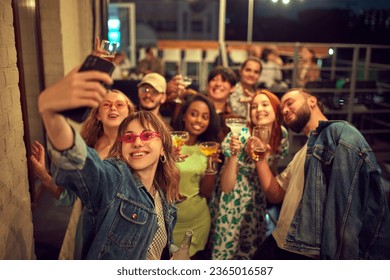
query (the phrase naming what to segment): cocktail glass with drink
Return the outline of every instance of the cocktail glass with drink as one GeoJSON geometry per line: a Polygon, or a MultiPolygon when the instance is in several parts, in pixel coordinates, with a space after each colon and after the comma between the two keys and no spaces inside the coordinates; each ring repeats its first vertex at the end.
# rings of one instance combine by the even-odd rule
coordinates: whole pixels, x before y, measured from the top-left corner
{"type": "MultiPolygon", "coordinates": [[[[245,127],[247,122],[245,119],[241,118],[227,118],[225,121],[226,126],[229,127],[233,135],[238,137],[243,127],[245,127]]],[[[237,155],[237,151],[232,149],[232,155],[237,155]]]]}
{"type": "Polygon", "coordinates": [[[266,155],[266,147],[269,142],[270,136],[270,131],[269,127],[265,126],[255,126],[252,131],[252,136],[254,136],[255,137],[252,142],[254,146],[254,148],[252,154],[252,159],[257,162],[261,160],[264,160],[266,155]]]}
{"type": "Polygon", "coordinates": [[[217,169],[216,171],[213,167],[212,155],[216,153],[218,151],[219,145],[217,142],[211,141],[205,141],[207,142],[202,142],[199,144],[201,153],[207,157],[207,167],[205,171],[205,174],[209,175],[213,175],[217,173],[217,169]]]}
{"type": "Polygon", "coordinates": [[[246,120],[242,118],[227,118],[225,121],[226,126],[229,127],[232,133],[233,134],[237,136],[239,135],[242,128],[246,126],[246,120]]]}
{"type": "MultiPolygon", "coordinates": [[[[172,131],[171,134],[172,139],[174,148],[177,149],[181,147],[185,144],[185,142],[189,140],[189,133],[186,131],[172,131]]],[[[183,156],[177,155],[175,159],[176,162],[183,162],[184,160],[183,156]]]]}

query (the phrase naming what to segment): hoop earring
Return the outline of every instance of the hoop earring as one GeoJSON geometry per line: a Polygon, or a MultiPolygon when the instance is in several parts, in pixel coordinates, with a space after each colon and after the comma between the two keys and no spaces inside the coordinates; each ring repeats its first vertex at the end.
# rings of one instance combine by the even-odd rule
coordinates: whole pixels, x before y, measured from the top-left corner
{"type": "Polygon", "coordinates": [[[167,159],[166,158],[165,154],[161,155],[160,156],[160,161],[163,163],[165,163],[167,159]]]}

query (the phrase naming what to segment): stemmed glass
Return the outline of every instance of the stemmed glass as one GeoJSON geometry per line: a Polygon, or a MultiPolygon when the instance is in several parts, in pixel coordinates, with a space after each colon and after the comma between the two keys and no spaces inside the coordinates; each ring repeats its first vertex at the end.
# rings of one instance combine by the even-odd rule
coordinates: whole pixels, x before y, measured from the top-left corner
{"type": "MultiPolygon", "coordinates": [[[[227,118],[225,121],[226,126],[229,127],[232,133],[232,135],[234,135],[238,137],[243,127],[245,127],[247,122],[245,119],[241,118],[227,118]]],[[[232,149],[231,153],[233,154],[231,155],[237,155],[237,151],[232,149]]]]}
{"type": "Polygon", "coordinates": [[[252,136],[256,137],[256,139],[252,142],[254,146],[253,152],[252,155],[252,159],[257,162],[257,161],[264,160],[266,153],[266,147],[269,142],[270,136],[270,134],[269,127],[265,126],[255,126],[252,132],[252,136]]]}
{"type": "Polygon", "coordinates": [[[225,121],[226,126],[229,127],[232,133],[233,134],[237,136],[239,135],[242,128],[246,126],[246,120],[242,118],[227,118],[225,121]]]}
{"type": "Polygon", "coordinates": [[[216,174],[217,172],[213,167],[212,155],[216,153],[218,150],[219,144],[216,142],[212,141],[208,141],[206,142],[202,142],[199,144],[201,153],[207,157],[207,169],[205,170],[205,174],[212,175],[216,174]]]}
{"type": "MultiPolygon", "coordinates": [[[[182,76],[182,81],[186,89],[189,85],[193,84],[192,83],[192,79],[190,77],[184,76],[183,78],[182,76]]],[[[179,90],[178,94],[178,98],[177,96],[174,100],[175,103],[179,103],[180,104],[182,102],[180,98],[181,93],[179,90]]]]}
{"type": "Polygon", "coordinates": [[[100,50],[103,51],[104,51],[104,53],[99,55],[100,57],[110,61],[113,62],[115,58],[115,55],[117,50],[118,44],[117,42],[112,42],[107,40],[103,40],[101,41],[100,50]]]}
{"type": "MultiPolygon", "coordinates": [[[[181,147],[185,144],[185,142],[189,140],[189,133],[186,131],[172,131],[171,134],[172,139],[174,148],[177,149],[181,147]]],[[[184,158],[183,158],[178,155],[175,159],[176,162],[183,162],[184,160],[184,158]]]]}
{"type": "Polygon", "coordinates": [[[192,78],[186,76],[182,78],[182,80],[186,88],[190,85],[192,84],[192,78]]]}

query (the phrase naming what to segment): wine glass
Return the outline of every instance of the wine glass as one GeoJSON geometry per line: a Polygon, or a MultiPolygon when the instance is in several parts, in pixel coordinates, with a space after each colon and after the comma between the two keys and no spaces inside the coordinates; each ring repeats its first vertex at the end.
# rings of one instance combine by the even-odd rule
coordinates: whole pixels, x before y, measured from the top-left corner
{"type": "MultiPolygon", "coordinates": [[[[189,85],[193,84],[192,83],[192,79],[189,77],[186,76],[182,77],[182,82],[184,85],[186,89],[189,85]]],[[[175,104],[176,103],[180,103],[179,104],[183,102],[181,101],[180,97],[181,93],[179,89],[178,95],[179,96],[174,99],[175,104]]]]}
{"type": "Polygon", "coordinates": [[[185,76],[182,78],[182,80],[186,88],[192,84],[192,78],[185,76]]]}
{"type": "Polygon", "coordinates": [[[100,57],[112,62],[114,61],[116,52],[117,50],[118,44],[117,42],[113,42],[106,40],[102,40],[101,42],[100,49],[106,53],[98,55],[100,56],[100,57]]]}
{"type": "Polygon", "coordinates": [[[269,142],[270,136],[270,132],[269,127],[265,126],[255,126],[252,132],[252,136],[256,137],[256,139],[254,139],[252,143],[253,143],[254,147],[252,155],[252,159],[257,162],[257,161],[264,160],[266,153],[266,147],[269,142]]]}
{"type": "Polygon", "coordinates": [[[129,75],[130,71],[129,73],[129,70],[125,69],[121,69],[121,75],[122,79],[126,79],[129,75]]]}
{"type": "Polygon", "coordinates": [[[246,120],[242,118],[227,118],[225,121],[226,126],[229,127],[232,133],[233,134],[237,136],[239,135],[242,128],[246,126],[246,120]]]}
{"type": "MultiPolygon", "coordinates": [[[[189,140],[189,133],[186,131],[172,131],[171,134],[172,139],[174,148],[176,149],[182,147],[185,143],[185,142],[189,140]]],[[[178,155],[175,159],[176,162],[183,162],[184,160],[185,159],[178,155]]]]}
{"type": "Polygon", "coordinates": [[[219,144],[217,142],[211,141],[205,141],[207,142],[202,142],[199,144],[201,153],[207,157],[207,169],[205,170],[205,174],[212,175],[216,174],[217,172],[213,167],[212,155],[218,151],[219,144]]]}

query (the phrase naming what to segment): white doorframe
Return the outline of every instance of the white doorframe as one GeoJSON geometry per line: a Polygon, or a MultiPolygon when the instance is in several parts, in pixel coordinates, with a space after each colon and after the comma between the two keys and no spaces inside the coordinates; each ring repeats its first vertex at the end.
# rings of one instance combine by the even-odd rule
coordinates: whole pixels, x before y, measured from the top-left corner
{"type": "Polygon", "coordinates": [[[127,8],[129,12],[129,17],[128,21],[130,25],[129,32],[129,41],[130,39],[129,46],[129,51],[130,55],[129,59],[131,64],[131,67],[135,67],[137,62],[136,59],[136,15],[135,11],[136,7],[135,8],[135,3],[109,3],[110,6],[122,8],[127,8]]]}

